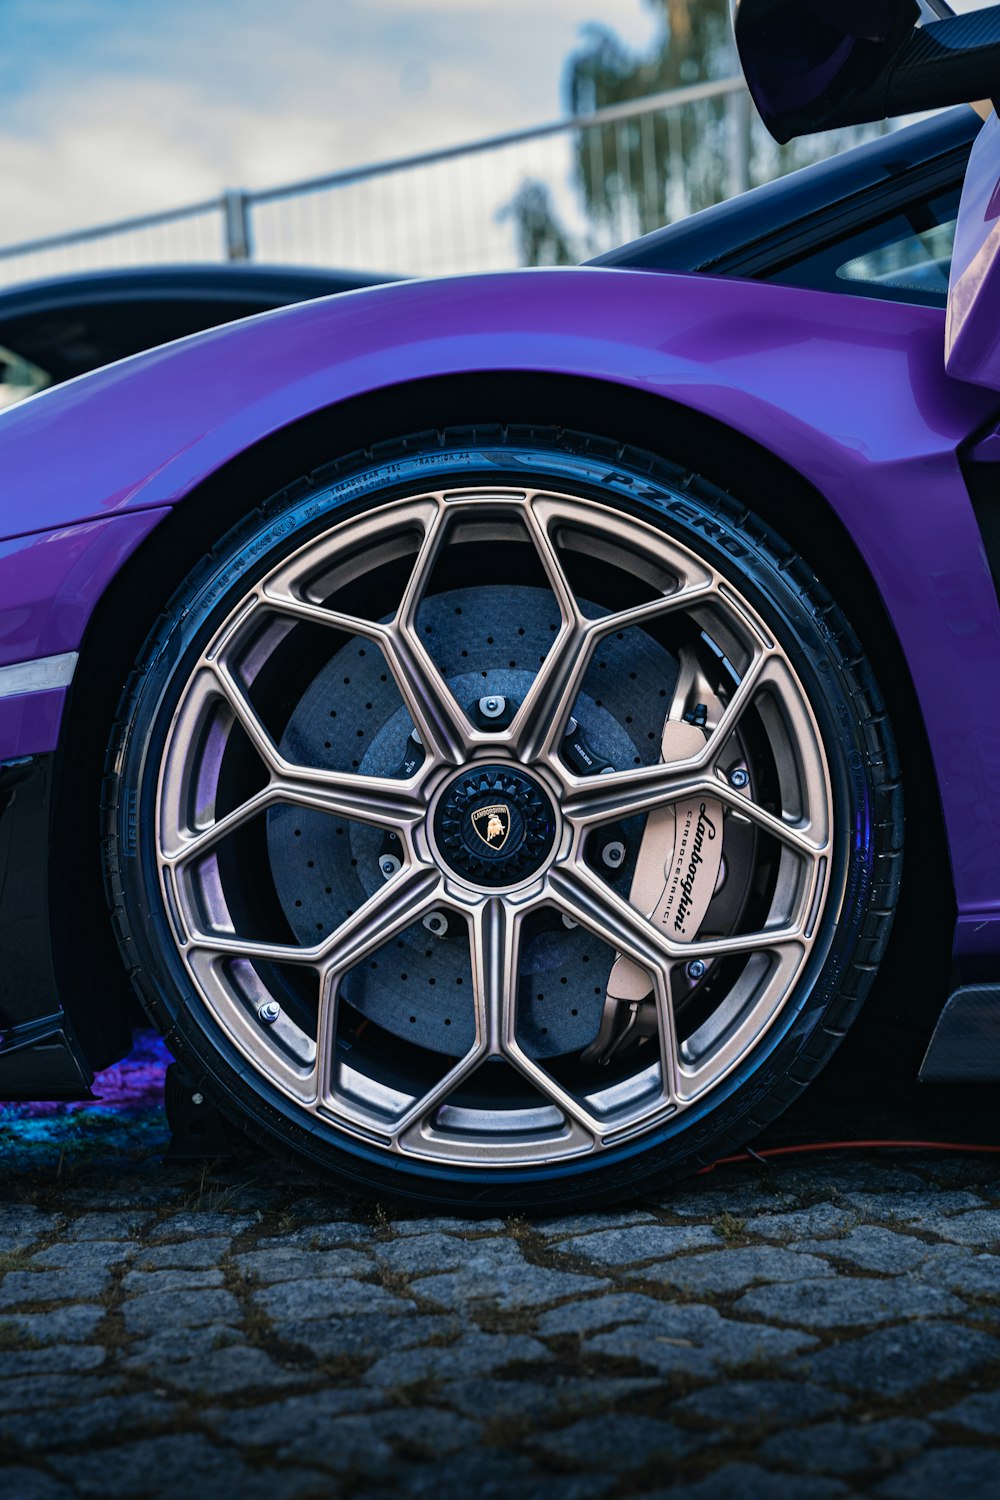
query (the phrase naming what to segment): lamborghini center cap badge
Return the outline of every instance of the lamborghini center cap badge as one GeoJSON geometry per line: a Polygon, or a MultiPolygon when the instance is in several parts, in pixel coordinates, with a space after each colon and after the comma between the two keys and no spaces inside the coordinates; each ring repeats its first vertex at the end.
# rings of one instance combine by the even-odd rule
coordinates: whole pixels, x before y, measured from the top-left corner
{"type": "Polygon", "coordinates": [[[509,836],[511,825],[511,810],[506,804],[499,803],[476,809],[471,815],[473,829],[489,848],[499,850],[503,848],[509,836]]]}
{"type": "Polygon", "coordinates": [[[434,816],[435,837],[445,864],[471,884],[489,888],[514,885],[533,876],[548,856],[555,840],[556,816],[550,797],[541,784],[518,767],[489,764],[466,769],[447,787],[434,816]]]}

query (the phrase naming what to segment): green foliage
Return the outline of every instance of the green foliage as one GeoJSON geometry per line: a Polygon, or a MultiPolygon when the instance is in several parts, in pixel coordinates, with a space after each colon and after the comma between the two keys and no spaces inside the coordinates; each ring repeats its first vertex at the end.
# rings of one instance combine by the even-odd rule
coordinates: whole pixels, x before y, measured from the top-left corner
{"type": "MultiPolygon", "coordinates": [[[[652,115],[581,131],[576,142],[576,175],[589,215],[600,222],[628,216],[632,221],[626,228],[643,234],[684,213],[702,208],[726,195],[726,100],[709,100],[684,110],[652,115]]],[[[728,0],[649,0],[663,21],[647,53],[633,53],[609,30],[600,26],[587,27],[581,47],[568,60],[565,77],[566,103],[575,116],[733,72],[735,61],[730,37],[728,0]]]]}
{"type": "Polygon", "coordinates": [[[549,188],[538,180],[529,178],[524,181],[511,201],[500,213],[500,220],[511,218],[515,221],[520,263],[529,266],[564,265],[574,263],[577,258],[557,218],[549,188]]]}
{"type": "MultiPolygon", "coordinates": [[[[537,179],[527,179],[501,216],[514,219],[523,265],[565,264],[595,253],[599,246],[623,242],[725,199],[740,178],[750,185],[770,180],[885,130],[884,126],[837,132],[779,148],[756,121],[748,138],[739,117],[749,106],[742,95],[705,100],[577,131],[574,140],[574,179],[591,231],[586,244],[575,246],[560,222],[549,189],[537,179]],[[733,170],[734,148],[743,153],[739,172],[733,170]]],[[[730,29],[729,0],[647,0],[661,22],[649,48],[634,53],[608,28],[595,24],[584,27],[581,43],[567,61],[564,79],[565,103],[575,117],[695,83],[733,76],[738,66],[730,29]]]]}

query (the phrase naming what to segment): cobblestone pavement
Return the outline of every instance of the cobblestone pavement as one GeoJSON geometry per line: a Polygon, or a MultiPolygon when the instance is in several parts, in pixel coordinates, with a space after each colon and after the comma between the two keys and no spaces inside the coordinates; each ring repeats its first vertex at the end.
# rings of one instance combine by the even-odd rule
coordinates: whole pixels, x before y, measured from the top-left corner
{"type": "Polygon", "coordinates": [[[0,1112],[0,1492],[7,1500],[194,1495],[288,1500],[327,1496],[580,1500],[669,1495],[672,1500],[817,1500],[854,1493],[898,1500],[1000,1496],[1000,1158],[912,1153],[897,1158],[846,1156],[720,1168],[680,1191],[631,1209],[540,1221],[432,1218],[342,1197],[255,1154],[220,1168],[162,1165],[163,1115],[148,1103],[113,1114],[62,1111],[31,1118],[0,1112]]]}

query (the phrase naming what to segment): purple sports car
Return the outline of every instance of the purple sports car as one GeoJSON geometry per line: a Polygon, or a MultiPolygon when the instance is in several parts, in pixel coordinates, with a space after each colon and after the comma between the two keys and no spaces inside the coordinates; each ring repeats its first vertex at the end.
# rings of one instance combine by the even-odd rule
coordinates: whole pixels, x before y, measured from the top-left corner
{"type": "Polygon", "coordinates": [[[924,1078],[1000,1079],[1000,377],[1000,125],[961,102],[992,95],[1000,75],[1000,5],[958,19],[912,0],[740,0],[735,29],[753,96],[775,137],[951,104],[963,107],[720,210],[607,257],[604,266],[394,284],[268,313],[140,354],[13,406],[0,420],[0,1098],[87,1098],[94,1072],[128,1050],[131,981],[193,1090],[258,1139],[371,1189],[475,1208],[603,1203],[690,1172],[749,1139],[794,1100],[831,1057],[877,979],[898,907],[897,942],[952,966],[926,1024],[924,1078]]]}

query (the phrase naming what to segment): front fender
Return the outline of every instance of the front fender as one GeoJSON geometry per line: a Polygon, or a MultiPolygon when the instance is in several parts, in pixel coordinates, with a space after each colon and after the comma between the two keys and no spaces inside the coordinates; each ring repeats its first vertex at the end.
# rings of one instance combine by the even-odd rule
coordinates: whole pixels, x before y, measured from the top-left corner
{"type": "MultiPolygon", "coordinates": [[[[270,313],[135,357],[32,399],[0,416],[0,535],[39,532],[124,512],[171,507],[247,448],[306,417],[355,397],[435,377],[497,371],[582,376],[669,399],[723,423],[770,450],[823,493],[863,555],[908,658],[932,747],[945,812],[960,909],[975,942],[1000,950],[1000,701],[988,687],[1000,678],[1000,612],[957,457],[958,446],[995,411],[997,396],[947,378],[943,363],[944,315],[933,309],[750,282],[593,268],[523,272],[391,285],[270,313]]],[[[0,640],[3,632],[3,581],[0,577],[0,640]]]]}

